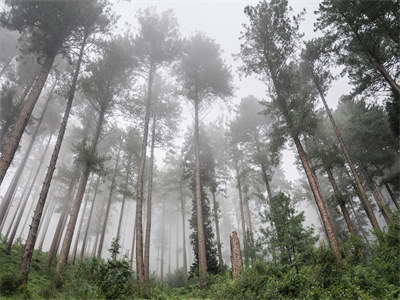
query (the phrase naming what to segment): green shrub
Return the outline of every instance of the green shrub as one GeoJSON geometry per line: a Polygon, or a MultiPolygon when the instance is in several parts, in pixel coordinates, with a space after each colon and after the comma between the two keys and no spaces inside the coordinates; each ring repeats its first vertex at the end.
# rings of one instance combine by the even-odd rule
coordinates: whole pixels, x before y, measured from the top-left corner
{"type": "Polygon", "coordinates": [[[19,276],[14,273],[9,273],[2,275],[0,279],[0,294],[3,296],[12,296],[19,293],[18,289],[22,284],[22,280],[19,276]]]}

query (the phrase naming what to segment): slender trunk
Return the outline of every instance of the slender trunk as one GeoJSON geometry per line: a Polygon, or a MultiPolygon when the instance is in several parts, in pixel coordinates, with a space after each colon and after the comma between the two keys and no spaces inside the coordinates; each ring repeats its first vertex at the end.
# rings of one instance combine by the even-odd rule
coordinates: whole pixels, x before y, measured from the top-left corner
{"type": "Polygon", "coordinates": [[[76,236],[74,246],[71,257],[71,264],[74,264],[75,262],[76,255],[82,228],[84,221],[85,214],[87,207],[87,206],[89,199],[90,193],[90,189],[92,185],[93,179],[93,173],[92,173],[85,199],[84,200],[83,211],[82,209],[80,220],[79,219],[78,231],[76,232],[76,236]]]}
{"type": "Polygon", "coordinates": [[[246,237],[245,218],[243,204],[242,190],[241,188],[240,175],[237,164],[236,162],[236,177],[238,190],[239,198],[239,203],[241,220],[242,234],[244,252],[245,264],[247,268],[248,266],[248,258],[246,246],[247,245],[246,241],[246,237]]]}
{"type": "Polygon", "coordinates": [[[46,153],[50,144],[52,137],[52,135],[50,135],[45,149],[42,155],[40,160],[39,165],[33,178],[33,180],[30,186],[27,194],[24,201],[17,218],[14,223],[14,227],[12,231],[11,235],[8,240],[7,247],[7,251],[10,251],[14,239],[17,232],[18,226],[19,226],[28,201],[31,193],[35,184],[42,165],[46,155],[46,153]]]}
{"type": "Polygon", "coordinates": [[[46,236],[47,229],[49,225],[53,214],[53,210],[55,209],[55,203],[53,200],[51,206],[48,202],[45,206],[43,212],[44,217],[45,215],[45,219],[40,222],[38,230],[38,237],[39,237],[41,233],[41,238],[38,240],[40,241],[36,243],[36,247],[38,244],[39,251],[42,251],[44,240],[46,236]],[[50,205],[51,207],[52,205],[51,212],[52,213],[48,213],[50,205]],[[42,226],[43,228],[43,223],[45,224],[43,232],[41,230],[42,226]]]}
{"type": "Polygon", "coordinates": [[[130,174],[130,168],[132,160],[132,155],[129,157],[128,164],[127,172],[125,180],[124,191],[121,208],[118,226],[117,233],[116,237],[119,238],[120,236],[120,234],[122,222],[124,211],[126,199],[126,195],[128,187],[128,185],[130,174]]]}
{"type": "Polygon", "coordinates": [[[360,179],[357,171],[353,163],[349,153],[345,144],[343,140],[340,132],[333,117],[329,107],[326,102],[324,94],[316,77],[313,71],[310,66],[310,70],[313,77],[313,80],[320,96],[329,118],[336,135],[353,175],[362,201],[368,217],[371,223],[374,228],[379,230],[380,228],[375,215],[372,208],[360,179]]]}
{"type": "Polygon", "coordinates": [[[133,271],[133,261],[135,246],[136,230],[136,218],[134,224],[133,236],[131,249],[130,264],[130,270],[133,271]]]}
{"type": "Polygon", "coordinates": [[[384,185],[388,192],[392,201],[394,204],[397,210],[400,211],[400,206],[399,202],[396,198],[393,192],[388,183],[385,183],[384,185]]]}
{"type": "Polygon", "coordinates": [[[164,232],[165,220],[165,202],[163,202],[162,220],[162,224],[161,229],[162,230],[161,237],[161,250],[160,275],[161,283],[165,282],[164,281],[164,250],[165,236],[164,232]]]}
{"type": "MultiPolygon", "coordinates": [[[[29,184],[33,178],[33,174],[36,168],[34,168],[37,166],[32,167],[23,191],[22,192],[20,199],[20,200],[16,209],[9,225],[9,227],[5,235],[7,241],[9,233],[11,230],[13,223],[17,216],[17,214],[26,195],[29,185],[29,184]]],[[[7,218],[7,213],[4,219],[4,224],[7,218]]],[[[40,168],[40,166],[37,167],[40,168]]]]}
{"type": "Polygon", "coordinates": [[[111,205],[113,192],[114,192],[116,178],[118,170],[120,157],[120,154],[122,146],[122,138],[121,140],[117,156],[117,158],[111,183],[108,200],[107,202],[107,206],[105,214],[104,222],[103,223],[101,236],[97,253],[97,257],[101,257],[106,230],[107,224],[108,222],[111,205]]]}
{"type": "Polygon", "coordinates": [[[181,206],[182,226],[182,236],[183,260],[183,265],[184,281],[185,287],[187,283],[187,274],[188,270],[187,263],[186,242],[186,236],[185,229],[186,231],[185,224],[185,208],[183,195],[182,186],[182,181],[179,182],[180,190],[180,200],[181,206]]]}
{"type": "Polygon", "coordinates": [[[55,82],[47,98],[42,111],[39,119],[31,136],[29,144],[21,161],[19,164],[18,168],[13,177],[12,183],[7,190],[5,197],[6,200],[3,201],[1,214],[0,215],[0,223],[4,217],[5,211],[8,207],[11,201],[16,188],[21,177],[22,173],[26,166],[26,163],[31,153],[32,148],[35,142],[45,114],[47,110],[49,103],[52,98],[53,93],[57,82],[55,82]]]}
{"type": "MultiPolygon", "coordinates": [[[[98,242],[100,234],[100,230],[97,230],[96,234],[96,238],[94,243],[92,252],[92,256],[95,257],[97,249],[98,242]]],[[[100,214],[100,218],[99,222],[100,224],[103,219],[102,218],[102,217],[104,213],[105,208],[103,203],[102,208],[100,214]]]]}
{"type": "MultiPolygon", "coordinates": [[[[5,125],[3,125],[0,135],[0,152],[3,152],[4,145],[3,141],[8,138],[10,132],[10,128],[12,132],[15,120],[13,119],[14,120],[10,120],[10,122],[5,125]]],[[[35,81],[36,75],[32,77],[32,78],[28,84],[25,88],[23,92],[17,101],[22,103],[25,99],[27,95],[31,89],[35,81]]]]}
{"type": "MultiPolygon", "coordinates": [[[[66,233],[64,239],[60,255],[56,269],[57,276],[59,276],[64,266],[67,262],[69,252],[75,227],[77,220],[81,204],[85,191],[90,172],[90,167],[88,161],[84,166],[82,172],[77,194],[73,205],[66,233]]],[[[90,153],[94,153],[99,139],[102,126],[104,118],[105,111],[103,107],[100,112],[99,117],[94,135],[90,149],[90,153]]]]}
{"type": "Polygon", "coordinates": [[[155,146],[156,124],[156,117],[154,114],[153,118],[152,131],[151,145],[151,149],[149,169],[148,187],[147,194],[147,216],[146,225],[145,242],[144,265],[144,270],[145,280],[148,281],[149,279],[149,269],[150,247],[151,225],[152,193],[153,175],[154,153],[155,146]]]}
{"type": "Polygon", "coordinates": [[[179,204],[177,208],[177,209],[176,228],[176,270],[179,270],[179,215],[179,204]]]}
{"type": "Polygon", "coordinates": [[[198,244],[198,253],[199,269],[200,289],[204,289],[206,282],[207,266],[206,257],[205,240],[202,207],[201,191],[200,172],[200,161],[199,138],[199,100],[194,101],[195,111],[195,136],[194,134],[195,142],[195,186],[196,206],[197,222],[198,244]]]}
{"type": "Polygon", "coordinates": [[[222,252],[221,247],[220,233],[219,228],[218,207],[217,205],[215,191],[213,189],[212,193],[213,205],[214,214],[214,218],[216,229],[217,245],[219,264],[221,268],[223,264],[222,252]]]}
{"type": "Polygon", "coordinates": [[[45,60],[43,65],[32,89],[23,107],[4,148],[0,158],[0,186],[17,150],[22,136],[24,131],[32,112],[34,107],[45,84],[46,80],[51,68],[55,58],[56,54],[55,52],[53,55],[48,55],[45,60]]]}
{"type": "Polygon", "coordinates": [[[368,236],[365,230],[364,229],[362,224],[352,204],[350,202],[350,206],[352,210],[354,216],[356,220],[358,226],[365,241],[365,242],[368,246],[370,245],[369,243],[368,236]]]}
{"type": "Polygon", "coordinates": [[[81,64],[86,40],[86,35],[81,46],[76,68],[74,74],[72,84],[69,93],[67,104],[58,135],[57,140],[50,162],[48,169],[39,198],[28,236],[22,260],[21,260],[19,273],[24,279],[25,284],[28,280],[29,268],[36,239],[38,227],[40,222],[43,208],[44,207],[51,183],[61,147],[68,121],[76,88],[76,85],[79,74],[81,64]]]}
{"type": "Polygon", "coordinates": [[[148,136],[150,117],[152,97],[151,93],[152,89],[153,80],[155,72],[154,66],[152,65],[149,71],[148,82],[148,87],[145,116],[144,123],[143,138],[141,150],[141,155],[138,173],[137,188],[136,216],[136,271],[139,281],[139,286],[143,289],[146,279],[144,269],[143,246],[143,227],[142,223],[143,201],[143,183],[145,167],[146,156],[148,136]]]}
{"type": "Polygon", "coordinates": [[[298,137],[293,135],[293,139],[297,149],[304,169],[309,182],[310,186],[318,207],[325,229],[331,248],[334,253],[337,263],[341,264],[342,259],[340,251],[339,245],[335,236],[334,232],[333,227],[329,218],[325,204],[319,191],[318,185],[316,180],[313,175],[310,166],[303,148],[298,137]]]}
{"type": "Polygon", "coordinates": [[[171,273],[171,261],[172,245],[172,222],[170,222],[169,225],[169,231],[168,229],[169,235],[169,239],[168,252],[169,256],[168,263],[168,276],[170,279],[171,273]]]}
{"type": "Polygon", "coordinates": [[[81,250],[80,257],[81,261],[83,259],[86,245],[89,231],[90,225],[91,220],[95,204],[96,196],[97,196],[98,188],[100,184],[100,177],[102,176],[98,176],[97,181],[95,185],[95,187],[92,204],[90,210],[89,216],[88,218],[84,236],[81,250]]]}
{"type": "Polygon", "coordinates": [[[45,265],[45,269],[49,269],[52,262],[56,254],[56,249],[62,234],[63,224],[65,224],[66,219],[70,208],[70,205],[72,201],[72,195],[75,184],[75,179],[72,179],[69,185],[65,199],[63,205],[60,217],[58,221],[57,225],[48,254],[46,258],[45,265]]]}
{"type": "Polygon", "coordinates": [[[314,137],[313,135],[313,139],[316,145],[324,164],[328,177],[333,189],[335,194],[338,198],[339,205],[341,209],[343,216],[347,226],[350,233],[356,236],[356,233],[353,224],[351,220],[347,209],[344,202],[343,196],[338,187],[335,180],[331,170],[328,166],[324,160],[324,156],[319,142],[315,135],[314,137]]]}
{"type": "Polygon", "coordinates": [[[365,173],[370,183],[371,189],[372,189],[372,193],[377,204],[387,224],[389,224],[393,223],[390,212],[387,209],[387,207],[383,200],[381,195],[373,180],[369,175],[365,169],[365,173]]]}

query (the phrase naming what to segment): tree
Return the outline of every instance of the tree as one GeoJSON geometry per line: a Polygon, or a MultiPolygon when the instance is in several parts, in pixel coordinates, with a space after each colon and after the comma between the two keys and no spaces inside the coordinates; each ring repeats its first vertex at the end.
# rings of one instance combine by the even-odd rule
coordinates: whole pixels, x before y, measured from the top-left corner
{"type": "Polygon", "coordinates": [[[179,53],[180,42],[177,22],[171,10],[164,12],[160,15],[156,13],[154,9],[149,8],[143,11],[139,11],[138,18],[140,30],[135,39],[135,55],[138,60],[138,65],[139,73],[143,75],[147,82],[146,106],[143,129],[143,136],[141,154],[137,180],[136,207],[136,270],[139,280],[140,287],[143,287],[146,280],[144,267],[143,248],[142,204],[143,200],[143,179],[145,167],[146,155],[148,140],[148,135],[152,102],[152,91],[154,76],[159,68],[170,65],[176,58],[179,53]]]}
{"type": "Polygon", "coordinates": [[[231,75],[229,70],[221,58],[221,51],[219,46],[212,40],[203,34],[197,33],[190,38],[186,43],[184,47],[184,53],[177,69],[177,73],[180,83],[180,94],[194,104],[194,135],[195,175],[195,181],[197,221],[198,241],[198,251],[200,282],[200,287],[204,289],[207,269],[205,238],[203,226],[201,187],[200,171],[199,136],[199,116],[200,110],[218,98],[225,98],[230,96],[232,92],[231,79],[231,75]]]}
{"type": "Polygon", "coordinates": [[[337,126],[330,109],[327,104],[325,96],[332,81],[333,77],[328,69],[330,63],[329,58],[325,53],[328,46],[326,40],[322,39],[318,39],[307,43],[306,44],[306,49],[302,52],[302,57],[304,61],[303,70],[306,75],[310,77],[311,80],[314,84],[322,101],[330,121],[345,157],[347,162],[349,165],[353,175],[363,203],[368,216],[372,225],[375,229],[379,229],[379,224],[378,224],[374,213],[358,174],[347,148],[347,147],[342,138],[341,133],[337,126]]]}
{"type": "Polygon", "coordinates": [[[65,42],[71,35],[74,29],[78,27],[85,18],[82,14],[85,10],[81,8],[88,2],[84,1],[47,1],[38,3],[15,0],[6,0],[7,10],[1,14],[1,21],[8,29],[20,31],[22,38],[21,45],[23,53],[32,53],[36,54],[37,58],[43,62],[41,69],[30,92],[28,97],[24,103],[18,118],[8,139],[0,158],[0,185],[16,152],[23,133],[33,109],[45,84],[46,80],[54,61],[56,55],[64,50],[65,42]]]}
{"type": "Polygon", "coordinates": [[[44,207],[58,158],[68,121],[75,93],[82,60],[89,36],[98,31],[104,31],[110,23],[109,16],[105,15],[107,2],[100,2],[95,1],[91,2],[84,2],[81,4],[80,11],[84,20],[75,28],[75,35],[79,42],[74,46],[79,48],[79,52],[68,96],[68,100],[54,150],[51,159],[50,163],[43,185],[35,211],[35,214],[32,221],[20,266],[20,275],[23,276],[25,283],[27,282],[29,271],[29,266],[36,240],[37,233],[41,218],[42,211],[44,207]]]}
{"type": "Polygon", "coordinates": [[[102,48],[102,56],[96,61],[90,64],[89,69],[89,73],[82,84],[85,94],[95,110],[98,114],[96,126],[90,146],[87,148],[84,142],[82,146],[83,148],[81,159],[83,167],[77,193],[72,208],[71,214],[56,270],[58,276],[66,263],[71,244],[76,222],[90,172],[98,170],[99,165],[104,159],[98,155],[96,150],[100,135],[107,116],[112,110],[116,102],[117,97],[121,95],[130,80],[130,72],[134,62],[131,54],[130,41],[125,37],[117,37],[110,41],[105,43],[102,48]]]}
{"type": "Polygon", "coordinates": [[[368,89],[374,93],[382,89],[391,90],[398,95],[400,95],[400,87],[396,82],[399,76],[398,65],[398,53],[400,46],[398,35],[392,33],[400,31],[400,24],[397,13],[400,9],[400,5],[395,1],[378,0],[373,3],[365,3],[359,0],[346,1],[326,0],[320,4],[318,12],[319,16],[318,20],[316,24],[316,29],[321,30],[325,36],[334,42],[334,52],[337,56],[339,62],[345,66],[345,71],[349,76],[355,87],[355,95],[368,89]]]}
{"type": "Polygon", "coordinates": [[[192,230],[190,237],[190,242],[192,245],[195,258],[190,270],[191,277],[192,276],[201,274],[199,236],[199,228],[201,227],[204,232],[205,255],[207,266],[206,272],[213,274],[215,274],[219,271],[220,267],[217,260],[217,250],[214,244],[214,233],[212,227],[212,218],[210,204],[206,191],[206,187],[210,188],[213,183],[213,176],[215,165],[215,163],[212,151],[207,141],[206,135],[203,133],[200,140],[200,148],[199,150],[201,163],[200,170],[200,174],[201,184],[200,188],[201,194],[201,203],[202,225],[204,226],[198,226],[198,215],[196,191],[195,163],[194,148],[191,142],[191,136],[189,135],[183,151],[185,153],[184,162],[184,179],[190,179],[190,188],[193,194],[192,203],[192,214],[190,220],[190,227],[192,230]]]}
{"type": "Polygon", "coordinates": [[[245,30],[241,37],[242,41],[240,56],[244,64],[242,70],[247,74],[255,73],[270,84],[270,91],[272,102],[266,104],[269,114],[273,116],[275,136],[282,146],[285,141],[285,137],[290,137],[295,145],[307,177],[324,224],[331,248],[335,255],[336,261],[339,265],[342,259],[338,243],[321,194],[316,180],[313,176],[311,168],[299,138],[300,134],[312,133],[316,123],[313,109],[315,100],[315,94],[309,82],[304,82],[299,70],[299,66],[295,64],[296,49],[300,40],[299,25],[302,15],[291,16],[287,1],[274,0],[269,3],[264,1],[253,7],[247,5],[245,12],[249,19],[249,25],[244,25],[245,30]]]}
{"type": "Polygon", "coordinates": [[[313,228],[304,228],[302,223],[305,221],[304,212],[296,214],[290,198],[284,194],[280,192],[272,199],[270,206],[270,211],[265,210],[261,214],[261,219],[263,224],[271,222],[274,224],[274,231],[267,227],[261,229],[262,236],[259,242],[264,245],[267,244],[270,251],[278,252],[280,261],[283,264],[296,265],[296,260],[298,260],[305,251],[319,239],[313,236],[314,230],[313,228]]]}

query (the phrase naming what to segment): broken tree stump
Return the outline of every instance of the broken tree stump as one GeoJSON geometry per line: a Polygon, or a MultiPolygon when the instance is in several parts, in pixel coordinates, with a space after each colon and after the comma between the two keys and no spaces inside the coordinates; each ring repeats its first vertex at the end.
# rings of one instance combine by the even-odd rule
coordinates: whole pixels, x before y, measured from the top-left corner
{"type": "Polygon", "coordinates": [[[240,247],[240,243],[237,232],[233,231],[230,235],[231,256],[232,268],[232,274],[235,279],[239,277],[240,275],[241,270],[242,266],[242,259],[240,247]]]}

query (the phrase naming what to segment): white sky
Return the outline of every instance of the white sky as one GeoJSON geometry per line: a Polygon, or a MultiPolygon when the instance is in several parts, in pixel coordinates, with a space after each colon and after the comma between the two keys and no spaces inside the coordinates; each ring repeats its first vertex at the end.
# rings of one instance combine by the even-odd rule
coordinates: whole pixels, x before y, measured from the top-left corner
{"type": "MultiPolygon", "coordinates": [[[[120,1],[115,4],[115,11],[122,16],[118,23],[122,25],[127,23],[136,27],[136,14],[139,9],[144,9],[150,6],[156,7],[158,12],[172,8],[180,26],[180,30],[183,37],[187,37],[197,31],[204,32],[218,43],[223,51],[223,56],[226,62],[231,68],[236,88],[235,96],[229,100],[234,105],[239,103],[240,99],[249,95],[253,95],[260,99],[266,98],[266,85],[254,77],[240,78],[237,69],[241,62],[234,60],[232,55],[240,52],[240,43],[239,39],[242,28],[242,24],[247,22],[247,18],[243,12],[245,6],[250,5],[256,5],[259,1],[225,0],[219,0],[215,1],[207,0],[180,0],[172,1],[168,0],[150,1],[140,1],[132,0],[130,1],[120,1]]],[[[289,4],[295,12],[300,12],[304,7],[306,11],[305,19],[302,24],[300,30],[305,33],[306,40],[316,36],[320,33],[313,32],[313,25],[316,20],[316,16],[313,12],[317,10],[320,1],[314,0],[305,1],[301,0],[289,0],[289,4]]],[[[334,83],[327,97],[328,105],[334,109],[340,96],[350,91],[350,87],[346,84],[346,79],[342,79],[334,83]]],[[[292,180],[297,179],[300,175],[293,163],[295,160],[293,151],[289,150],[285,150],[283,154],[283,166],[287,179],[292,180]]],[[[209,113],[204,121],[211,121],[217,117],[222,111],[220,110],[209,113]]],[[[190,124],[191,117],[188,111],[186,121],[190,124]]],[[[224,111],[225,114],[230,112],[224,111]]]]}

